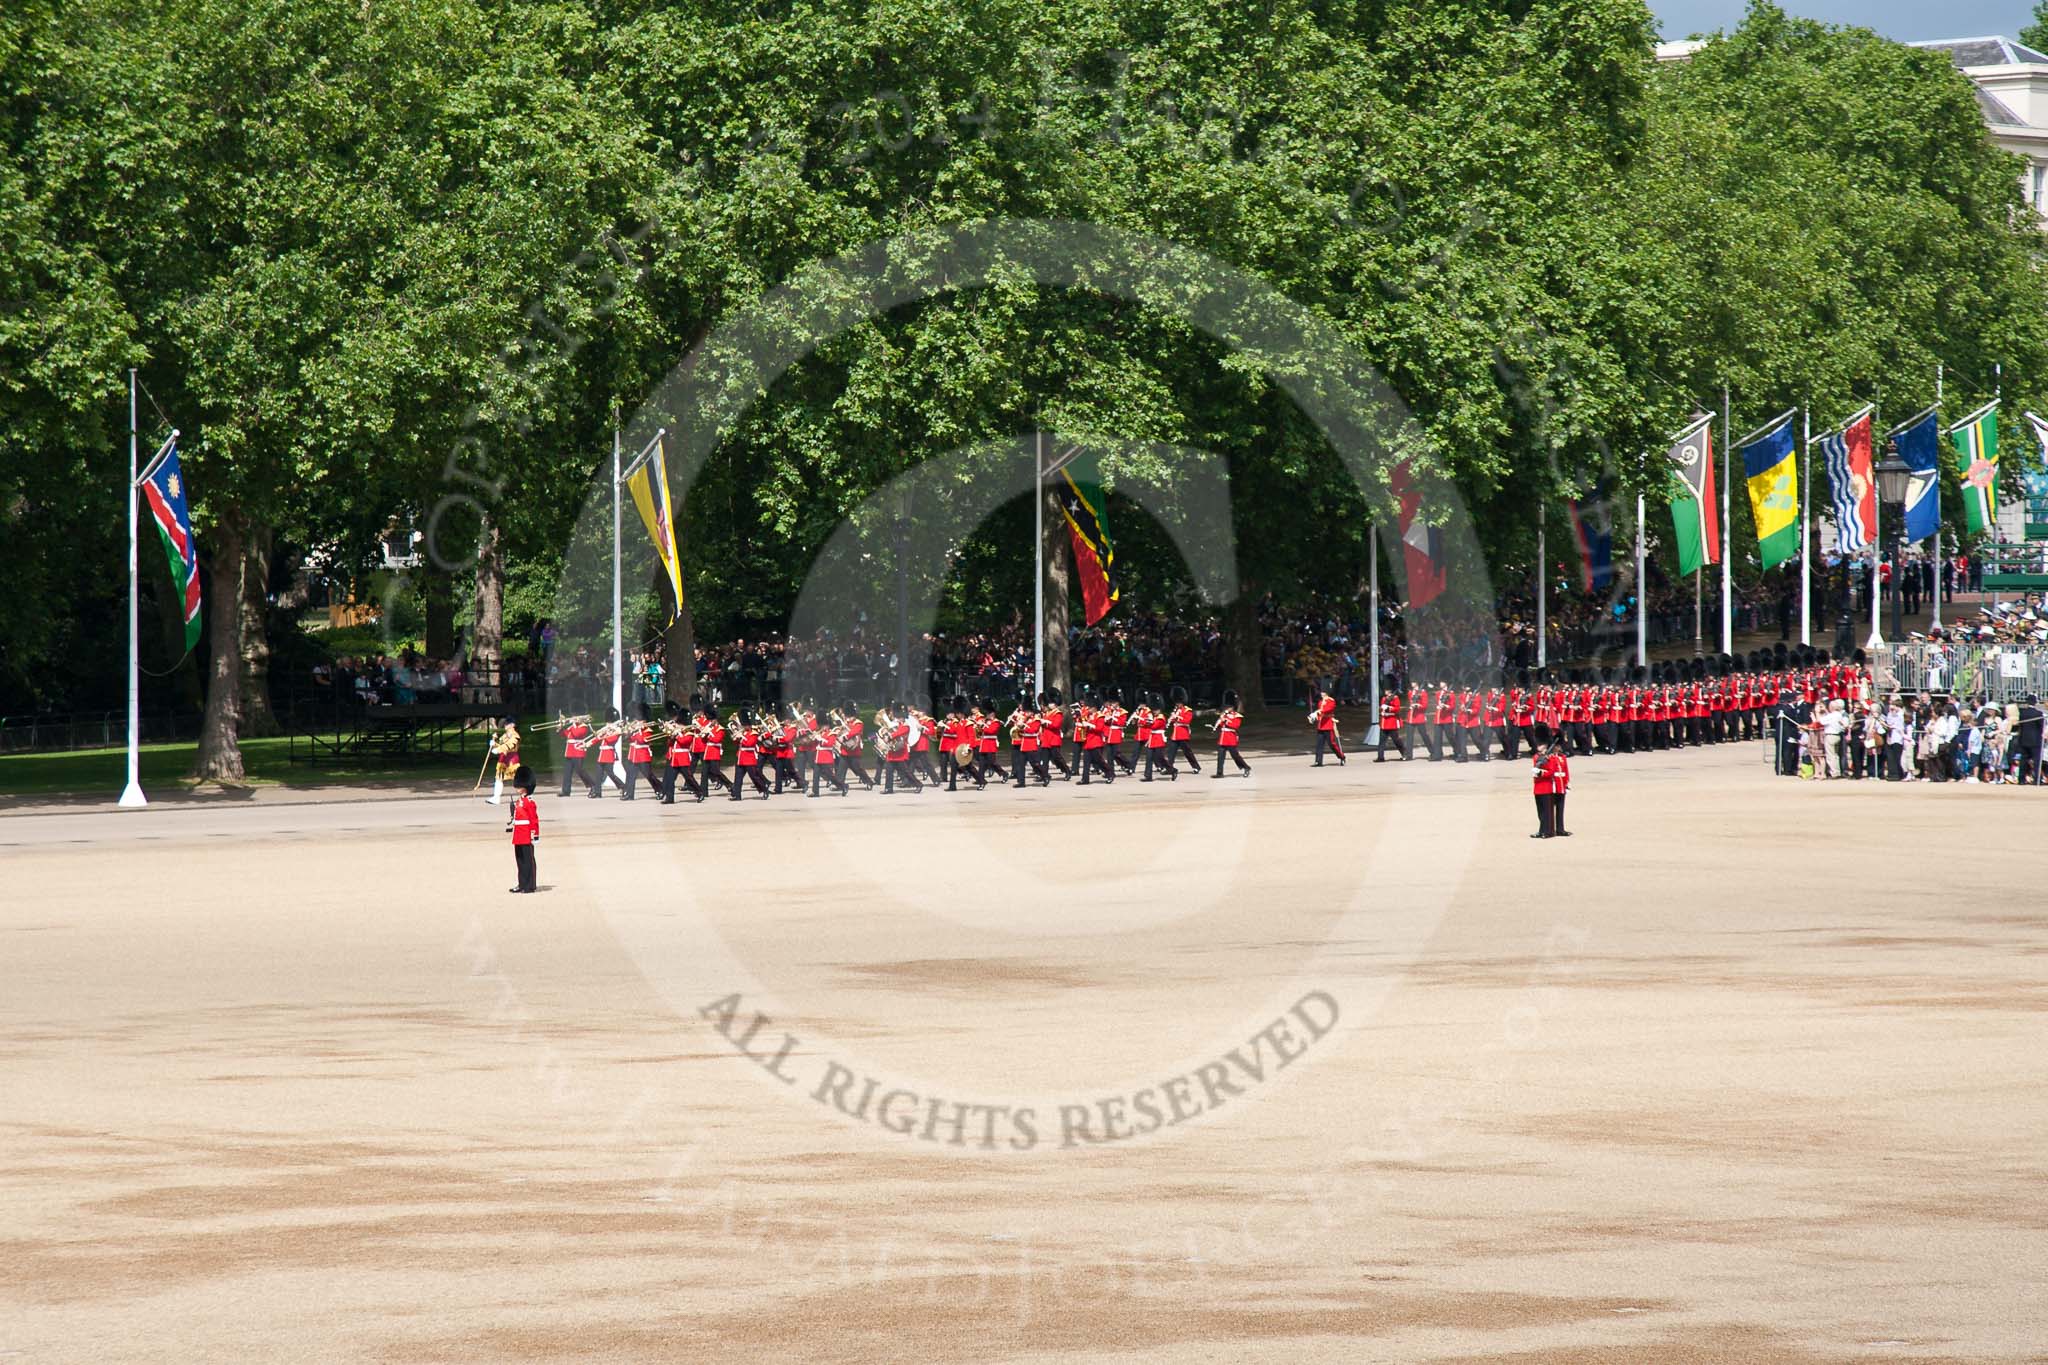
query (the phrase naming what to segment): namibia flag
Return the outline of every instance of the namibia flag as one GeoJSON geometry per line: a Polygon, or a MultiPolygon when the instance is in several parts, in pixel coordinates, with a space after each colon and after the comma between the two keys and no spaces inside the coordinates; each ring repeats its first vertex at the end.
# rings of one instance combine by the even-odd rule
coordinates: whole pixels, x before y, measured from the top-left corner
{"type": "Polygon", "coordinates": [[[1739,445],[1758,537],[1761,566],[1765,571],[1792,557],[1799,551],[1798,488],[1792,420],[1798,413],[1794,408],[1739,445]]]}
{"type": "Polygon", "coordinates": [[[1061,468],[1055,490],[1070,536],[1083,595],[1085,622],[1091,626],[1103,618],[1120,599],[1115,577],[1114,552],[1107,528],[1106,503],[1094,459],[1078,456],[1061,468]]]}
{"type": "Polygon", "coordinates": [[[166,549],[172,580],[181,599],[187,651],[195,647],[200,633],[201,585],[197,571],[196,554],[174,433],[139,482],[166,549]]]}

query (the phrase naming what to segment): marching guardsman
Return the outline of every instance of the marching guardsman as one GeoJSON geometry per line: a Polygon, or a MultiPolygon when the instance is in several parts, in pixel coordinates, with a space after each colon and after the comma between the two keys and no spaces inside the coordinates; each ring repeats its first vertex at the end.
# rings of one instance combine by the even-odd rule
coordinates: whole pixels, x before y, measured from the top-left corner
{"type": "MultiPolygon", "coordinates": [[[[1077,706],[1073,720],[1073,735],[1079,750],[1079,785],[1088,785],[1093,771],[1104,766],[1101,751],[1103,740],[1102,731],[1093,708],[1084,702],[1077,706]]],[[[1113,771],[1107,775],[1113,780],[1113,771]]]]}
{"type": "Polygon", "coordinates": [[[660,787],[653,774],[653,756],[651,728],[646,720],[636,720],[628,725],[626,737],[627,780],[622,800],[635,800],[637,784],[644,778],[652,790],[659,791],[660,787]]]}
{"type": "Polygon", "coordinates": [[[908,763],[921,782],[937,786],[938,774],[931,763],[931,753],[936,724],[932,716],[913,707],[906,706],[904,718],[909,723],[911,740],[908,763]]]}
{"type": "Polygon", "coordinates": [[[1484,694],[1475,687],[1467,687],[1461,691],[1458,721],[1462,734],[1460,761],[1465,761],[1467,749],[1479,761],[1486,761],[1488,756],[1484,723],[1484,694]]]}
{"type": "Polygon", "coordinates": [[[1123,704],[1123,693],[1119,692],[1098,712],[1106,729],[1104,739],[1108,760],[1114,765],[1121,766],[1127,775],[1135,771],[1135,761],[1124,754],[1122,746],[1130,714],[1123,704]]]}
{"type": "Polygon", "coordinates": [[[797,755],[802,728],[792,706],[789,714],[779,721],[770,716],[769,726],[775,777],[774,794],[782,794],[786,784],[799,792],[803,791],[804,781],[797,768],[797,755]]]}
{"type": "Polygon", "coordinates": [[[521,765],[512,776],[516,794],[506,829],[511,836],[516,868],[516,885],[508,890],[512,893],[533,893],[537,891],[537,876],[535,847],[540,836],[539,817],[533,794],[536,784],[531,769],[521,765]]]}
{"type": "Polygon", "coordinates": [[[922,787],[908,765],[913,732],[913,725],[908,716],[898,718],[885,706],[876,710],[875,722],[877,737],[882,753],[884,776],[883,795],[893,794],[896,784],[901,781],[913,792],[921,792],[922,787]]]}
{"type": "Polygon", "coordinates": [[[727,728],[708,707],[698,712],[699,729],[704,740],[699,763],[699,780],[706,791],[715,783],[737,797],[738,793],[736,781],[725,773],[722,766],[727,735],[727,728]]]}
{"type": "Polygon", "coordinates": [[[1148,696],[1140,706],[1137,716],[1139,744],[1143,747],[1145,771],[1141,781],[1152,781],[1156,773],[1170,780],[1177,779],[1177,762],[1169,763],[1166,758],[1168,718],[1151,705],[1152,697],[1148,696]]]}
{"type": "Polygon", "coordinates": [[[1430,695],[1428,689],[1419,683],[1413,683],[1408,693],[1406,722],[1409,733],[1407,743],[1411,757],[1419,743],[1427,743],[1433,760],[1437,757],[1437,740],[1430,726],[1430,695]]]}
{"type": "Polygon", "coordinates": [[[840,727],[840,766],[842,775],[848,774],[859,779],[867,790],[873,790],[877,782],[866,769],[864,759],[866,748],[865,734],[866,724],[861,720],[857,710],[843,711],[840,727]]]}
{"type": "Polygon", "coordinates": [[[1458,741],[1461,732],[1456,728],[1457,695],[1448,682],[1440,680],[1433,699],[1432,722],[1435,738],[1432,748],[1432,761],[1441,760],[1445,750],[1458,741]]]}
{"type": "Polygon", "coordinates": [[[1004,781],[1000,759],[1002,724],[990,711],[984,711],[978,701],[968,717],[968,728],[975,741],[977,753],[977,770],[983,779],[983,786],[990,779],[1004,781]]]}
{"type": "Polygon", "coordinates": [[[500,803],[505,782],[520,766],[520,738],[514,717],[508,714],[500,718],[500,729],[490,742],[490,749],[495,758],[492,795],[487,799],[489,804],[496,805],[500,803]]]}
{"type": "Polygon", "coordinates": [[[839,713],[836,708],[829,712],[828,720],[813,731],[809,741],[812,747],[810,796],[814,798],[820,794],[821,783],[831,785],[842,797],[848,793],[848,786],[840,771],[840,748],[839,713]]]}
{"type": "Polygon", "coordinates": [[[1185,756],[1193,773],[1201,773],[1201,765],[1192,748],[1191,736],[1194,713],[1187,700],[1187,694],[1183,688],[1175,687],[1173,691],[1173,706],[1166,719],[1170,751],[1167,763],[1176,770],[1180,757],[1185,756]]]}
{"type": "Polygon", "coordinates": [[[1309,688],[1309,706],[1306,723],[1314,730],[1313,766],[1323,766],[1325,750],[1333,751],[1341,766],[1347,760],[1337,732],[1336,700],[1312,683],[1309,688]]]}
{"type": "Polygon", "coordinates": [[[607,722],[594,734],[598,747],[596,780],[591,785],[589,795],[591,799],[599,799],[607,783],[616,784],[623,792],[625,784],[618,771],[621,736],[624,731],[616,708],[607,708],[607,722]]]}
{"type": "Polygon", "coordinates": [[[1065,718],[1056,689],[1049,689],[1038,696],[1040,723],[1038,750],[1041,765],[1049,763],[1070,780],[1074,775],[1064,756],[1064,738],[1065,718]]]}
{"type": "Polygon", "coordinates": [[[1049,779],[1042,769],[1038,746],[1040,723],[1036,712],[1024,706],[1020,701],[1006,721],[1012,743],[1011,780],[1013,786],[1020,789],[1025,786],[1027,769],[1040,780],[1040,785],[1049,785],[1049,779]]]}
{"type": "Polygon", "coordinates": [[[661,804],[674,804],[678,782],[700,803],[705,796],[694,776],[693,738],[679,703],[669,702],[670,720],[665,728],[669,738],[667,758],[668,767],[661,795],[661,804]]]}
{"type": "MultiPolygon", "coordinates": [[[[1224,762],[1227,755],[1241,775],[1248,777],[1252,771],[1240,753],[1240,731],[1243,717],[1238,708],[1239,699],[1237,692],[1228,690],[1223,693],[1222,708],[1215,726],[1217,753],[1216,770],[1212,778],[1219,779],[1224,776],[1224,762]]],[[[1389,694],[1394,703],[1397,732],[1399,723],[1400,699],[1397,695],[1389,694]]],[[[1386,734],[1382,732],[1382,755],[1384,750],[1386,734]]]]}
{"type": "Polygon", "coordinates": [[[1534,722],[1534,701],[1524,681],[1511,690],[1508,709],[1509,722],[1504,741],[1504,757],[1511,762],[1517,757],[1521,743],[1526,739],[1533,746],[1531,727],[1534,722]]]}
{"type": "Polygon", "coordinates": [[[1482,729],[1480,739],[1480,749],[1481,761],[1490,761],[1494,743],[1500,743],[1505,757],[1507,724],[1507,695],[1501,688],[1497,686],[1489,689],[1482,700],[1482,729]]]}
{"type": "Polygon", "coordinates": [[[735,767],[730,784],[732,790],[731,801],[742,800],[746,783],[751,782],[765,800],[772,794],[760,771],[761,760],[765,744],[762,730],[756,717],[735,712],[727,724],[735,749],[735,767]]]}
{"type": "Polygon", "coordinates": [[[1454,762],[1462,764],[1468,761],[1467,742],[1478,723],[1478,700],[1474,691],[1468,687],[1454,693],[1450,722],[1449,740],[1454,762]]]}
{"type": "Polygon", "coordinates": [[[573,784],[578,781],[588,784],[590,780],[585,771],[585,762],[589,746],[588,742],[591,731],[587,716],[564,717],[561,723],[561,732],[564,742],[564,757],[559,796],[566,799],[571,793],[573,784]]]}
{"type": "MultiPolygon", "coordinates": [[[[1399,692],[1390,690],[1382,695],[1380,702],[1380,733],[1376,762],[1384,762],[1385,755],[1390,747],[1405,761],[1411,756],[1402,733],[1402,723],[1405,706],[1404,698],[1399,692]]],[[[1219,730],[1218,776],[1221,776],[1221,731],[1219,730]]]]}

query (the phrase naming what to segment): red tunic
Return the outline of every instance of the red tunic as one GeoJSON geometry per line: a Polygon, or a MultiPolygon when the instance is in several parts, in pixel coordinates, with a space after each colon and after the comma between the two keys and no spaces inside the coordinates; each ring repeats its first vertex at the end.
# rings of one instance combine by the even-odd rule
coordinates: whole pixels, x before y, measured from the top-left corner
{"type": "Polygon", "coordinates": [[[512,843],[516,846],[530,845],[536,841],[539,831],[539,822],[536,802],[529,796],[522,795],[514,801],[512,809],[512,843]]]}

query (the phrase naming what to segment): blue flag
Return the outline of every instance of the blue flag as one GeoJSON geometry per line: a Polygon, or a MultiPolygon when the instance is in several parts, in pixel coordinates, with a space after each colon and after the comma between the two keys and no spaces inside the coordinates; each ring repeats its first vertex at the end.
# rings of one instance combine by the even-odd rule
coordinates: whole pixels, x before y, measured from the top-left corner
{"type": "Polygon", "coordinates": [[[1940,422],[1937,410],[1930,409],[1892,432],[1899,454],[1913,472],[1908,486],[1904,522],[1904,539],[1911,544],[1937,534],[1940,522],[1939,502],[1940,422]]]}
{"type": "Polygon", "coordinates": [[[1580,557],[1582,590],[1589,592],[1604,592],[1613,580],[1612,550],[1613,542],[1605,479],[1596,485],[1591,502],[1568,500],[1568,512],[1580,557]]]}

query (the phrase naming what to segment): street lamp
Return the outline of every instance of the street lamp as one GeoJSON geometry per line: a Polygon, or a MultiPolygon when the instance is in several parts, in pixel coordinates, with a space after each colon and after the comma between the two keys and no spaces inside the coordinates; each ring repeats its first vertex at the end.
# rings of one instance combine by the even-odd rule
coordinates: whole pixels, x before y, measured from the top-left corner
{"type": "Polygon", "coordinates": [[[1902,608],[1903,565],[1901,560],[1904,510],[1913,472],[1910,466],[1899,456],[1896,441],[1887,441],[1885,456],[1876,466],[1875,471],[1880,499],[1887,509],[1886,524],[1890,528],[1891,592],[1891,638],[1895,645],[1903,643],[1902,608]]]}

